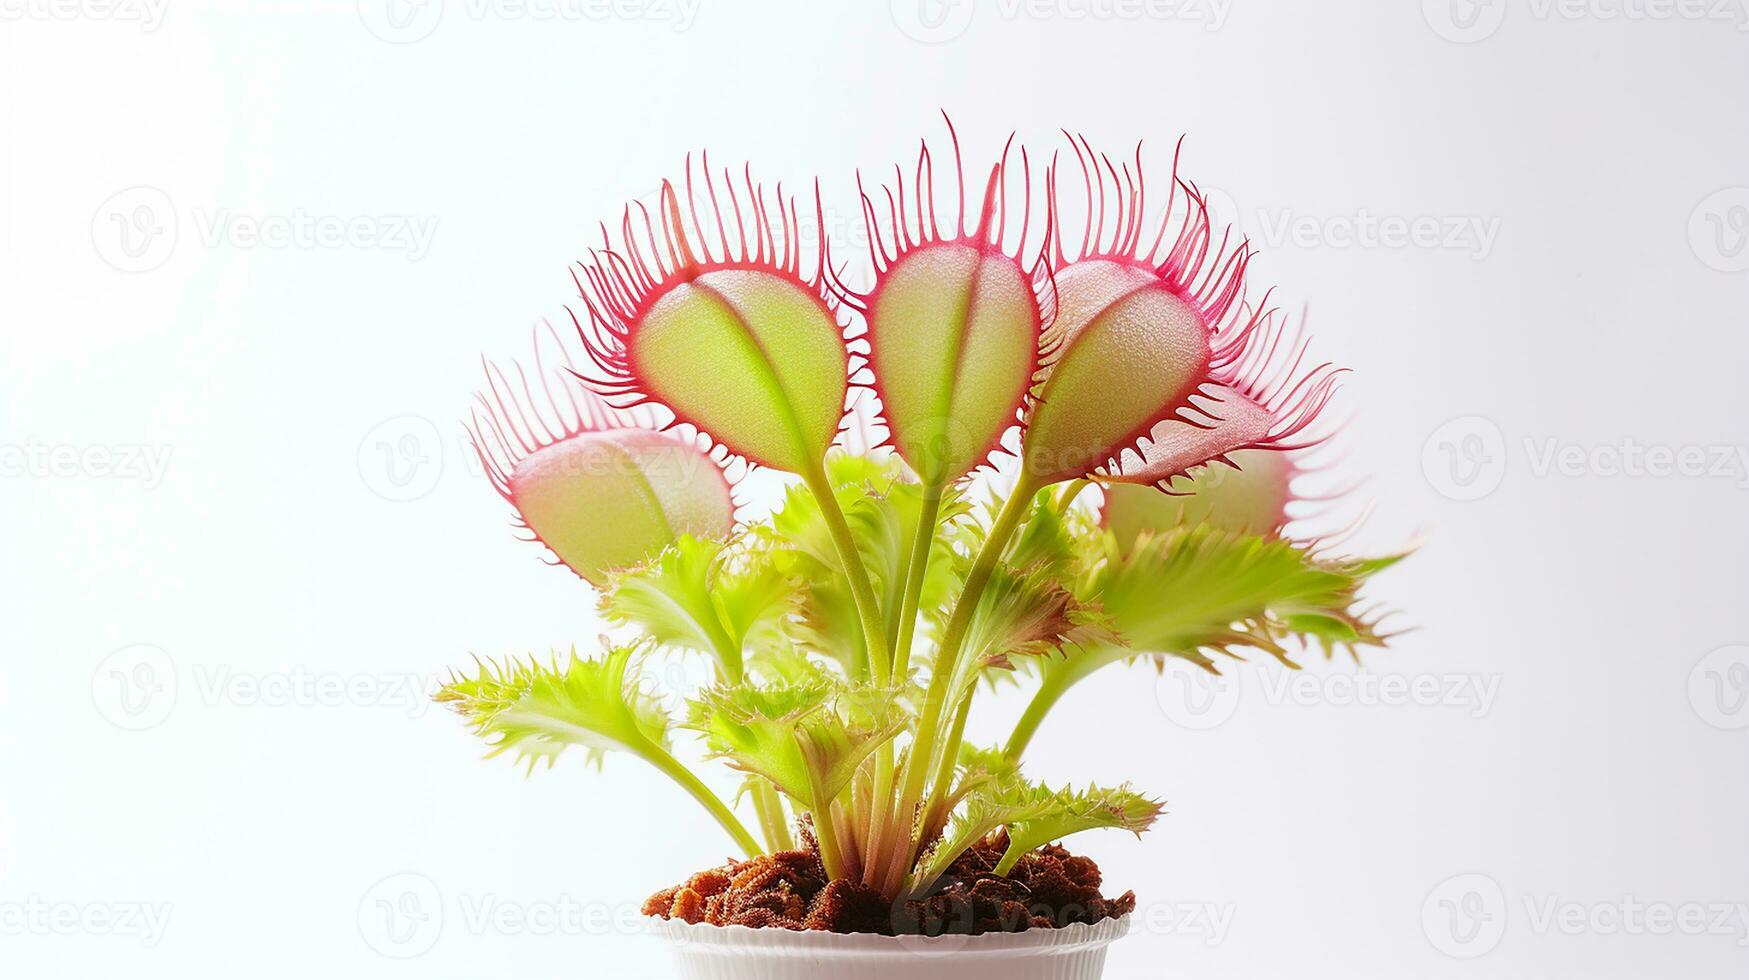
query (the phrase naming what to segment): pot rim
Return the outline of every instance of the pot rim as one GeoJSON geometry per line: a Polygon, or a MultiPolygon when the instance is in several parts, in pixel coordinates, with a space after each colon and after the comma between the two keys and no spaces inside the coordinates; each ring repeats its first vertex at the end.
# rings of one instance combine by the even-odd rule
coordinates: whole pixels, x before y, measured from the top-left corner
{"type": "Polygon", "coordinates": [[[1106,945],[1129,933],[1132,915],[1127,915],[1093,924],[1075,923],[1065,927],[975,935],[913,936],[888,936],[870,933],[841,933],[687,923],[679,920],[657,920],[653,925],[654,933],[679,946],[711,947],[720,950],[875,953],[904,952],[924,956],[972,956],[1027,950],[1106,945]]]}

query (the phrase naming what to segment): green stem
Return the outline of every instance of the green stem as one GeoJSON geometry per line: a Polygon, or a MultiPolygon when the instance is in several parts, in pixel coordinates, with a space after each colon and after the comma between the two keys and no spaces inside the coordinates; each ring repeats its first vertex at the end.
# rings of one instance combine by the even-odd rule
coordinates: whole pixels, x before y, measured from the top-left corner
{"type": "MultiPolygon", "coordinates": [[[[816,465],[802,475],[804,481],[817,500],[832,536],[847,578],[863,629],[865,646],[868,655],[870,679],[877,684],[888,682],[891,676],[891,654],[877,599],[855,540],[822,465],[816,465]]],[[[888,746],[877,754],[876,802],[888,797],[893,779],[891,750],[888,746]]],[[[815,824],[824,864],[828,837],[832,840],[835,866],[842,872],[841,854],[833,827],[822,827],[822,816],[830,822],[830,813],[817,810],[815,824]]]]}
{"type": "Polygon", "coordinates": [[[855,540],[822,465],[817,463],[800,475],[818,501],[837,550],[857,608],[870,661],[871,677],[877,680],[890,675],[891,657],[884,625],[880,617],[879,605],[855,540]]]}
{"type": "Polygon", "coordinates": [[[1031,701],[1018,722],[1004,751],[1005,757],[1011,761],[1019,761],[1034,734],[1048,711],[1060,695],[1060,691],[1048,696],[1045,688],[1041,687],[1031,701]]]}
{"type": "Polygon", "coordinates": [[[900,681],[907,670],[918,615],[921,593],[933,547],[944,489],[940,486],[932,485],[925,488],[918,522],[906,568],[906,580],[894,652],[893,681],[900,681]]]}
{"type": "MultiPolygon", "coordinates": [[[[923,715],[905,771],[905,781],[897,802],[897,811],[901,819],[913,813],[922,800],[924,784],[934,761],[930,756],[940,732],[942,716],[948,694],[958,673],[960,648],[976,608],[978,600],[1009,540],[1029,510],[1038,486],[1024,470],[1015,488],[996,518],[970,570],[944,633],[931,670],[931,681],[925,700],[923,715]]],[[[903,865],[919,842],[910,838],[914,826],[902,844],[894,849],[886,880],[890,884],[901,879],[906,870],[903,865]]]]}
{"type": "Polygon", "coordinates": [[[873,791],[870,797],[871,822],[864,852],[864,884],[874,886],[875,882],[869,880],[879,865],[874,856],[884,853],[893,824],[892,791],[895,778],[893,749],[890,741],[880,749],[876,759],[876,772],[873,791]]]}
{"type": "Polygon", "coordinates": [[[943,816],[942,811],[951,795],[953,775],[958,763],[959,745],[963,739],[971,705],[973,692],[968,690],[959,705],[936,770],[935,779],[929,794],[922,825],[926,834],[943,816]]]}
{"type": "MultiPolygon", "coordinates": [[[[843,858],[831,809],[832,804],[829,802],[813,811],[813,826],[816,840],[819,845],[821,863],[829,880],[835,880],[844,876],[843,858]]],[[[821,799],[821,785],[816,777],[811,777],[813,787],[812,794],[816,800],[821,799]]]]}
{"type": "Polygon", "coordinates": [[[782,801],[775,787],[762,781],[755,783],[753,791],[754,801],[768,848],[772,852],[794,850],[794,843],[785,819],[782,801]]]}
{"type": "MultiPolygon", "coordinates": [[[[921,592],[933,546],[944,489],[938,485],[925,486],[919,517],[905,571],[905,587],[900,607],[890,683],[901,683],[907,672],[919,609],[921,592]]],[[[885,873],[885,867],[877,858],[886,853],[897,820],[894,812],[892,794],[894,779],[892,746],[884,746],[878,761],[873,821],[865,854],[864,884],[880,887],[874,876],[885,873]]]]}
{"type": "Polygon", "coordinates": [[[678,783],[711,813],[750,859],[764,853],[758,843],[734,814],[715,794],[671,755],[652,742],[638,751],[639,755],[678,783]]]}

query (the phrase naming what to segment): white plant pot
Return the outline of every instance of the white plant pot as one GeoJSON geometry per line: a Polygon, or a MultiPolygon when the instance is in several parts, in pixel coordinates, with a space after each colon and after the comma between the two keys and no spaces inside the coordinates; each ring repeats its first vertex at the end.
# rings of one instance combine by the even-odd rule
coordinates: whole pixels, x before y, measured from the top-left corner
{"type": "Polygon", "coordinates": [[[680,980],[1100,980],[1109,944],[1129,932],[1128,916],[1091,925],[1077,924],[1062,928],[974,936],[902,937],[726,927],[670,921],[656,923],[655,930],[673,948],[680,980]]]}

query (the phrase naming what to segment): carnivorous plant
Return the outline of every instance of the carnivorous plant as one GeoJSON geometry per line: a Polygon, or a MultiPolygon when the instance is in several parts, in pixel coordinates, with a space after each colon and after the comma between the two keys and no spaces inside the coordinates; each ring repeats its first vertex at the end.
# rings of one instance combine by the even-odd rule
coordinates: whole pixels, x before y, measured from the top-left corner
{"type": "Polygon", "coordinates": [[[831,255],[820,188],[810,204],[703,158],[648,205],[633,205],[575,268],[574,339],[539,334],[532,366],[488,369],[469,430],[491,481],[534,540],[595,589],[613,633],[598,651],[480,661],[439,692],[498,753],[550,764],[568,750],[635,755],[674,779],[749,857],[793,847],[797,820],[815,838],[824,869],[897,901],[924,893],[963,850],[1001,829],[1009,843],[999,874],[1029,850],[1090,828],[1148,829],[1163,804],[1128,786],[1045,787],[1025,776],[1026,753],[1047,714],[1097,669],[1173,658],[1207,671],[1257,652],[1293,669],[1295,649],[1354,650],[1386,640],[1358,597],[1364,582],[1397,559],[1344,557],[1333,540],[1294,533],[1307,457],[1333,430],[1323,419],[1341,371],[1308,359],[1305,340],[1251,283],[1252,249],[1213,226],[1204,196],[1176,172],[1151,185],[1141,153],[1115,161],[1077,137],[1042,170],[1012,145],[968,175],[952,128],[954,185],[939,192],[930,147],[878,189],[856,180],[868,262],[855,276],[831,255]],[[1030,701],[1007,740],[987,747],[965,741],[969,712],[1000,678],[1030,688],[1030,701]],[[651,688],[653,657],[705,657],[713,679],[673,710],[651,688]],[[736,500],[735,481],[753,465],[795,476],[773,512],[755,516],[736,500]],[[728,799],[705,783],[676,747],[684,738],[737,773],[742,791],[728,799]]]}

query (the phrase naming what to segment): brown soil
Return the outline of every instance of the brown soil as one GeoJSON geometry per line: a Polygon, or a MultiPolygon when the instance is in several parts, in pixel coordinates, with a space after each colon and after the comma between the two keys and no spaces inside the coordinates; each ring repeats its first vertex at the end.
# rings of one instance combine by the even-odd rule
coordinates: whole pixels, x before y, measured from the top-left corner
{"type": "Polygon", "coordinates": [[[1005,879],[990,872],[1007,848],[1006,835],[1000,832],[960,856],[930,895],[894,908],[876,892],[850,879],[827,881],[814,847],[740,861],[696,874],[683,884],[652,895],[642,906],[645,915],[694,923],[889,935],[975,934],[1064,927],[1077,922],[1090,924],[1130,913],[1136,905],[1133,891],[1109,900],[1100,895],[1101,873],[1096,863],[1053,844],[1025,855],[1005,879]]]}

